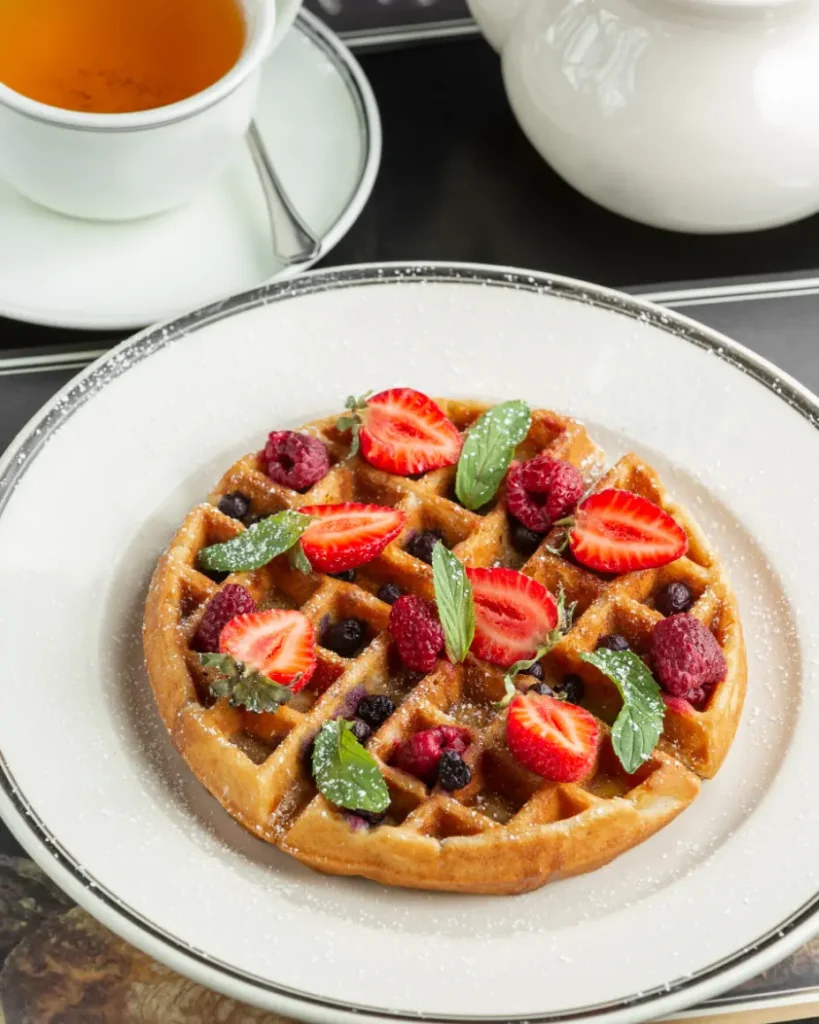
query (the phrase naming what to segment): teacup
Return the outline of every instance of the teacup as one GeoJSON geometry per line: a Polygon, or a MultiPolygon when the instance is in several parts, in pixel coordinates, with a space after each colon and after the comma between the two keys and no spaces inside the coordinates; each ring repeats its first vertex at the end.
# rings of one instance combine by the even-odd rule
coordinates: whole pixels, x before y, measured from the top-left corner
{"type": "Polygon", "coordinates": [[[237,61],[223,77],[198,93],[164,106],[127,113],[89,113],[41,103],[0,83],[0,177],[32,201],[69,216],[101,220],[127,220],[155,214],[185,203],[226,167],[245,137],[255,107],[261,63],[294,21],[302,0],[238,0],[245,22],[244,47],[237,61]]]}

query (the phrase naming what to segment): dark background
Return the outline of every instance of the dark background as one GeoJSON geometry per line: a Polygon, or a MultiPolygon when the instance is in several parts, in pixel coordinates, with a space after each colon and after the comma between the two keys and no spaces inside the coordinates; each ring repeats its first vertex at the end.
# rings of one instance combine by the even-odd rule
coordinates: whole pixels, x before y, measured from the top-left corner
{"type": "MultiPolygon", "coordinates": [[[[373,195],[357,223],[320,266],[370,261],[429,259],[486,262],[545,270],[624,288],[745,275],[809,272],[819,265],[819,217],[781,228],[750,234],[706,236],[684,235],[642,226],[607,211],[576,193],[545,164],[520,131],[505,99],[497,56],[481,38],[470,37],[358,54],[379,102],[384,132],[383,161],[373,195]]],[[[0,349],[59,344],[71,341],[97,346],[119,340],[124,334],[56,331],[0,319],[0,349]]]]}

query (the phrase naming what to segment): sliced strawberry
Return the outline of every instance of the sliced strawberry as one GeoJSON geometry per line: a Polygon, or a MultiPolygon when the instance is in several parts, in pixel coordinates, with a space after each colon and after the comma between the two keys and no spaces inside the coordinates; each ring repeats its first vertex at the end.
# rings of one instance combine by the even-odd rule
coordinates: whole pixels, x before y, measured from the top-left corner
{"type": "Polygon", "coordinates": [[[294,693],[303,688],[310,679],[316,667],[314,626],[302,612],[293,610],[269,610],[255,613],[241,615],[228,622],[221,632],[219,646],[221,653],[228,654],[278,683],[290,685],[294,693]]]}
{"type": "Polygon", "coordinates": [[[301,508],[300,512],[318,518],[302,535],[301,542],[304,553],[315,570],[334,573],[356,568],[375,558],[401,531],[406,521],[406,514],[399,509],[368,504],[344,503],[329,505],[318,505],[301,508]]]}
{"type": "Polygon", "coordinates": [[[418,391],[408,388],[393,388],[371,397],[361,415],[360,441],[362,457],[378,469],[403,476],[425,472],[457,463],[463,442],[458,430],[436,403],[418,391]]]}
{"type": "Polygon", "coordinates": [[[579,506],[569,538],[570,549],[578,562],[594,570],[612,573],[620,573],[663,566],[683,556],[688,548],[688,540],[684,531],[675,520],[658,506],[642,497],[624,490],[607,489],[591,495],[579,506]]]}
{"type": "Polygon", "coordinates": [[[594,769],[599,741],[599,727],[594,717],[585,709],[549,696],[530,693],[517,695],[509,706],[506,727],[506,737],[509,750],[521,764],[542,777],[559,782],[577,782],[589,776],[594,769]]]}
{"type": "Polygon", "coordinates": [[[537,649],[557,625],[558,613],[556,600],[543,585],[522,573],[506,568],[467,568],[467,573],[472,585],[475,610],[476,627],[472,650],[477,656],[497,665],[508,667],[516,661],[533,657],[537,649]]]}

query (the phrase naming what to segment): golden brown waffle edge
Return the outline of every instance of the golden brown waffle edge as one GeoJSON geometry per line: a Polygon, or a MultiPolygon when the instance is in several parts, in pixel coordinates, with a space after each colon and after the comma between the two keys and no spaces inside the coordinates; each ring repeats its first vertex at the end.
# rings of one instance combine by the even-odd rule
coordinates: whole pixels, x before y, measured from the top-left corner
{"type": "MultiPolygon", "coordinates": [[[[602,475],[603,454],[579,422],[541,409],[515,456],[526,459],[542,452],[574,463],[592,488],[619,487],[645,496],[671,513],[690,538],[688,555],[667,566],[606,579],[546,550],[549,537],[525,563],[512,546],[502,488],[486,515],[470,512],[453,501],[454,467],[409,480],[376,470],[358,458],[346,461],[347,439],[329,418],[300,428],[326,443],[333,465],[326,477],[303,494],[277,485],[262,472],[257,453],[245,456],[226,471],[207,501],[191,510],[155,569],[145,608],[144,643],[149,676],[160,713],[177,749],[209,792],[246,828],[318,870],[408,887],[478,893],[515,893],[533,889],[553,879],[595,869],[649,837],[687,807],[724,760],[739,722],[746,685],[745,651],[735,597],[717,558],[688,512],[671,501],[654,469],[631,454],[602,475]],[[517,763],[505,748],[503,718],[490,707],[503,693],[503,671],[471,657],[457,668],[442,660],[435,671],[419,680],[399,666],[386,631],[390,608],[375,596],[384,581],[432,599],[432,569],[403,549],[415,530],[439,528],[446,543],[467,566],[509,565],[578,603],[573,627],[544,660],[548,680],[573,671],[585,680],[588,707],[603,721],[603,740],[596,774],[584,784],[558,784],[536,776],[517,763]],[[253,715],[210,697],[192,644],[206,601],[226,582],[242,583],[262,607],[299,607],[316,625],[352,616],[367,622],[370,640],[354,660],[317,647],[319,666],[308,687],[274,714],[253,715]],[[666,711],[663,739],[651,759],[633,775],[626,775],[613,752],[607,730],[620,705],[612,683],[578,657],[606,633],[621,632],[638,654],[645,654],[651,630],[660,617],[652,596],[672,579],[686,582],[696,598],[691,610],[716,636],[729,666],[725,680],[715,688],[704,710],[666,711]],[[217,584],[195,568],[199,550],[237,535],[245,527],[217,511],[218,498],[237,489],[249,496],[257,515],[326,502],[358,501],[402,507],[408,518],[403,533],[349,583],[318,573],[302,575],[282,556],[261,570],[236,574],[217,584]],[[304,757],[315,734],[351,695],[388,693],[399,708],[366,743],[385,776],[392,800],[386,821],[374,828],[329,804],[316,790],[304,757]],[[455,795],[431,788],[388,764],[395,744],[420,729],[441,723],[469,727],[473,739],[466,756],[473,782],[455,795]]],[[[436,400],[461,431],[489,407],[475,402],[436,400]]]]}

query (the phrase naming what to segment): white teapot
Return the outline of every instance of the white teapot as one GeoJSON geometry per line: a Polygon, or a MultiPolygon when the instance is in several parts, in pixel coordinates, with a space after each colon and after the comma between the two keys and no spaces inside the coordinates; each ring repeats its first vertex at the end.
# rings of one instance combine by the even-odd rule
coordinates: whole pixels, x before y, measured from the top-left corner
{"type": "Polygon", "coordinates": [[[501,53],[505,85],[514,114],[532,143],[557,172],[582,193],[618,213],[660,227],[693,232],[739,231],[769,227],[801,218],[819,210],[819,0],[468,0],[472,13],[491,44],[501,53]]]}

